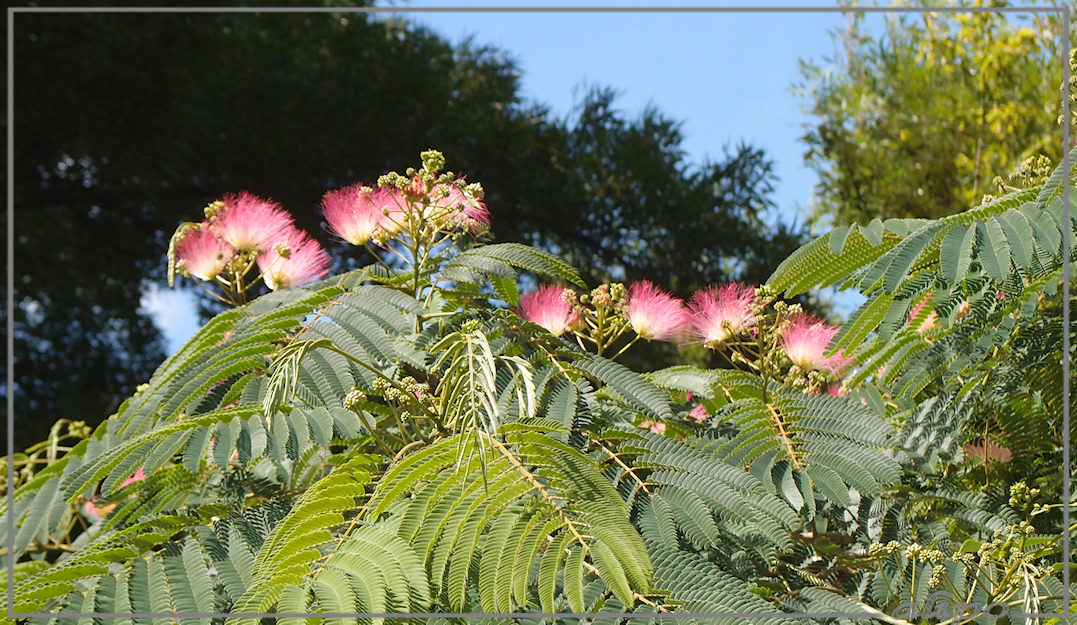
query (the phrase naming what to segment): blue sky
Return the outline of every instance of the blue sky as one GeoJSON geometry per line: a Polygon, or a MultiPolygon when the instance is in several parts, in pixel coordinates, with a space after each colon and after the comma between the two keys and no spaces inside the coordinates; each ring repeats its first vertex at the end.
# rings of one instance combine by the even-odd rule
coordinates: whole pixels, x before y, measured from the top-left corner
{"type": "MultiPolygon", "coordinates": [[[[549,105],[557,117],[569,115],[584,83],[612,87],[622,92],[617,104],[629,116],[636,116],[650,103],[671,118],[681,121],[689,162],[698,163],[707,158],[720,159],[724,145],[733,145],[742,140],[764,149],[775,164],[777,212],[772,219],[797,220],[810,204],[816,176],[803,162],[803,101],[793,95],[791,86],[799,80],[798,59],[811,59],[819,63],[835,53],[830,31],[845,24],[840,13],[481,13],[469,12],[407,13],[412,7],[486,6],[571,6],[571,2],[543,0],[453,3],[415,0],[383,4],[401,9],[401,15],[457,43],[472,35],[474,44],[494,46],[509,53],[520,69],[523,96],[549,105]]],[[[168,351],[173,352],[197,330],[195,305],[190,293],[147,285],[142,307],[151,312],[166,338],[168,351]]],[[[661,2],[593,1],[588,6],[657,6],[661,2]]],[[[677,2],[678,6],[737,6],[736,2],[677,2]]],[[[784,6],[821,6],[826,1],[786,0],[784,6]]]]}
{"type": "MultiPolygon", "coordinates": [[[[521,82],[524,96],[548,104],[557,116],[569,115],[583,84],[609,86],[620,90],[619,106],[629,115],[636,115],[651,103],[669,117],[683,122],[684,145],[692,162],[721,158],[723,146],[744,140],[763,149],[774,160],[779,182],[774,198],[785,220],[794,219],[809,203],[816,176],[803,162],[804,147],[799,141],[806,117],[801,110],[802,101],[793,95],[791,87],[799,79],[798,58],[821,60],[834,54],[834,45],[828,32],[845,24],[839,13],[407,13],[401,15],[458,43],[471,34],[476,44],[488,44],[509,52],[522,70],[521,82]]],[[[534,0],[497,2],[496,6],[566,6],[564,2],[534,0]]],[[[401,8],[447,6],[440,2],[414,0],[398,4],[401,8]]],[[[659,2],[621,2],[588,2],[595,6],[655,5],[659,2]]],[[[816,2],[783,2],[788,6],[818,6],[826,3],[816,2]]],[[[711,2],[695,5],[723,6],[731,3],[711,2]]]]}

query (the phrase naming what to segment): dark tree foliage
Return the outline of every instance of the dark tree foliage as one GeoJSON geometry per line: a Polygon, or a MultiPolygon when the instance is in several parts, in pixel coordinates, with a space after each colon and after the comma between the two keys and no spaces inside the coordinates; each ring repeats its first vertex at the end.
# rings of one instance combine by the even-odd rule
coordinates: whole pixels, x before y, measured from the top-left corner
{"type": "Polygon", "coordinates": [[[556,248],[586,275],[596,279],[648,279],[684,294],[702,286],[734,276],[762,282],[774,268],[773,262],[796,249],[802,240],[786,230],[764,234],[763,214],[775,207],[770,199],[774,180],[772,165],[761,150],[742,144],[725,154],[724,160],[693,166],[686,163],[679,124],[650,107],[636,119],[627,119],[615,108],[615,91],[597,88],[590,90],[563,134],[564,194],[546,210],[528,212],[504,229],[494,225],[505,239],[528,239],[538,245],[556,248]]]}
{"type": "Polygon", "coordinates": [[[690,168],[685,162],[678,125],[651,108],[632,121],[614,109],[612,92],[594,89],[571,120],[560,120],[518,95],[518,70],[504,52],[468,43],[457,47],[416,26],[362,14],[21,14],[15,20],[15,348],[17,448],[40,439],[60,416],[97,423],[152,372],[165,355],[161,336],[139,304],[146,282],[163,283],[167,241],[175,226],[227,191],[245,190],[280,201],[306,230],[318,232],[342,269],[362,262],[354,250],[331,244],[320,225],[319,200],[326,189],[359,181],[373,182],[378,174],[408,162],[422,149],[436,147],[448,155],[450,168],[484,182],[498,240],[527,240],[554,250],[581,265],[588,280],[649,278],[683,294],[700,285],[732,276],[761,280],[800,240],[788,229],[768,237],[759,216],[770,208],[771,166],[761,151],[742,145],[718,162],[690,168]]]}

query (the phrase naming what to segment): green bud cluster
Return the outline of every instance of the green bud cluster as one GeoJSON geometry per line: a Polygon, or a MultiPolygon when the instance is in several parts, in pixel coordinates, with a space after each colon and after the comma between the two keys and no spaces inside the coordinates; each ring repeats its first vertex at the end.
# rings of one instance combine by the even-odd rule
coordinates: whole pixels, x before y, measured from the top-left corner
{"type": "Polygon", "coordinates": [[[464,186],[463,190],[472,197],[477,200],[481,200],[485,198],[485,192],[481,183],[475,182],[476,183],[471,183],[464,186]]]}
{"type": "Polygon", "coordinates": [[[903,545],[897,541],[890,541],[887,543],[874,543],[869,546],[868,555],[873,557],[880,556],[886,556],[893,555],[902,551],[903,545]]]}
{"type": "Polygon", "coordinates": [[[410,182],[410,180],[396,172],[389,172],[379,177],[377,183],[379,187],[395,187],[399,189],[405,188],[410,182]]]}
{"type": "Polygon", "coordinates": [[[207,220],[212,218],[225,207],[224,202],[220,200],[216,200],[208,204],[204,209],[204,214],[207,220]]]}
{"type": "Polygon", "coordinates": [[[1040,494],[1040,489],[1036,488],[1030,488],[1024,481],[1020,481],[1010,486],[1010,494],[1009,503],[1010,507],[1021,512],[1028,512],[1032,505],[1033,500],[1040,494]]]}
{"type": "Polygon", "coordinates": [[[84,438],[89,437],[92,432],[92,428],[87,425],[85,421],[77,420],[78,421],[73,421],[68,424],[68,430],[67,437],[84,438]]]}
{"type": "Polygon", "coordinates": [[[446,163],[444,155],[439,151],[433,150],[422,151],[420,155],[424,170],[431,174],[435,174],[443,169],[446,163]]]}
{"type": "Polygon", "coordinates": [[[358,412],[360,405],[367,400],[367,394],[359,388],[354,388],[348,392],[343,401],[343,405],[345,408],[354,412],[358,412]]]}
{"type": "Polygon", "coordinates": [[[944,578],[946,574],[946,567],[940,564],[936,564],[932,569],[932,573],[929,582],[929,588],[938,588],[942,587],[944,578]]]}

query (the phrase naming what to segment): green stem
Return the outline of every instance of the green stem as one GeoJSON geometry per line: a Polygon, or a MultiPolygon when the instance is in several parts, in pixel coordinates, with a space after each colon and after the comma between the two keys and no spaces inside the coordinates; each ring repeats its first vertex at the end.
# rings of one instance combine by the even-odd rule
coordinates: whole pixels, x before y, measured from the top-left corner
{"type": "Polygon", "coordinates": [[[225,298],[204,286],[198,279],[192,277],[192,282],[201,289],[208,294],[218,300],[228,305],[233,306],[238,305],[235,301],[225,298]]]}
{"type": "Polygon", "coordinates": [[[610,360],[615,360],[624,353],[637,342],[639,341],[640,337],[638,334],[633,339],[626,344],[623,348],[610,358],[610,360]]]}
{"type": "Polygon", "coordinates": [[[390,410],[392,413],[402,437],[406,440],[407,444],[415,443],[415,440],[409,434],[405,425],[399,414],[399,411],[390,406],[390,410]]]}

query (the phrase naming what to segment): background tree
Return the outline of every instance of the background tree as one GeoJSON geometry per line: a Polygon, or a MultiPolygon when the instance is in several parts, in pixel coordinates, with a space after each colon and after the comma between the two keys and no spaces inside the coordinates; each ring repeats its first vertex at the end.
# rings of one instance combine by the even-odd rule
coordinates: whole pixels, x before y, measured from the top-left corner
{"type": "MultiPolygon", "coordinates": [[[[163,284],[166,237],[197,208],[229,191],[246,190],[279,200],[305,229],[321,233],[317,205],[325,190],[375,176],[434,144],[449,156],[449,167],[484,183],[496,220],[495,239],[533,241],[583,264],[585,279],[649,277],[684,293],[702,281],[764,276],[799,240],[788,228],[768,236],[760,216],[770,208],[770,164],[760,151],[746,146],[731,151],[721,162],[687,165],[677,124],[653,109],[632,120],[616,109],[612,93],[594,89],[571,119],[555,119],[544,106],[520,98],[517,67],[503,52],[469,43],[454,47],[429,31],[401,22],[355,14],[19,14],[16,19],[15,235],[16,277],[15,348],[17,447],[40,439],[58,417],[99,421],[148,376],[165,355],[161,337],[139,302],[148,282],[163,284]]],[[[338,270],[362,262],[337,258],[338,270]]]]}
{"type": "MultiPolygon", "coordinates": [[[[983,12],[975,13],[886,14],[882,33],[868,26],[864,13],[850,14],[846,28],[832,35],[844,54],[822,65],[802,60],[803,81],[797,88],[814,120],[807,125],[805,158],[819,172],[814,221],[833,216],[833,223],[866,222],[875,217],[938,217],[962,211],[979,202],[984,194],[1000,194],[993,180],[1011,173],[1025,158],[1043,154],[1056,162],[1061,156],[1061,132],[1051,133],[1060,112],[1061,59],[1056,48],[1058,21],[1041,14],[983,12]]],[[[1014,6],[1014,2],[957,2],[958,6],[1014,6]]]]}
{"type": "Polygon", "coordinates": [[[650,107],[635,119],[628,119],[616,107],[614,90],[591,88],[564,129],[561,151],[565,189],[558,201],[539,211],[524,211],[520,219],[497,231],[504,238],[524,237],[539,245],[556,248],[596,282],[606,279],[648,279],[682,293],[734,276],[759,282],[765,279],[778,260],[797,248],[801,239],[782,225],[769,232],[762,218],[776,207],[770,198],[775,180],[771,162],[760,149],[744,144],[726,150],[722,161],[687,164],[679,124],[650,107]]]}

